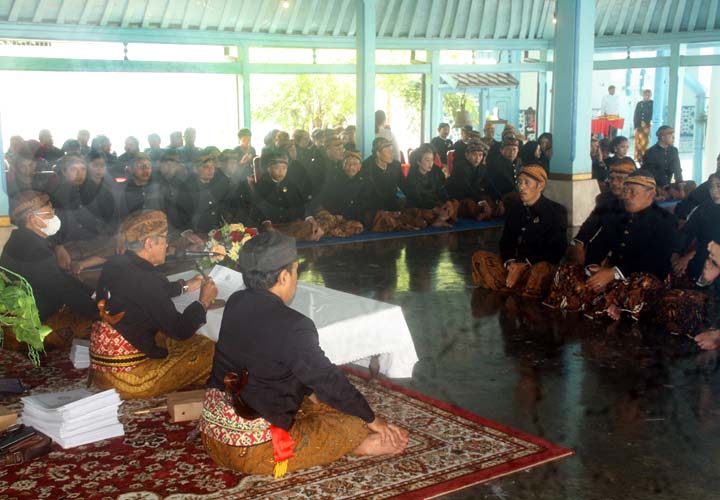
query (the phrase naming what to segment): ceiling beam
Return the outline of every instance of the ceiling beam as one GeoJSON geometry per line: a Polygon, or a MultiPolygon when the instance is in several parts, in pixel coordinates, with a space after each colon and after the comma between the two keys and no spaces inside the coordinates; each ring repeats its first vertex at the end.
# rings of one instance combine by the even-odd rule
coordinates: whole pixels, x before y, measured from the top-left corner
{"type": "Polygon", "coordinates": [[[40,0],[37,5],[33,18],[33,23],[38,23],[43,21],[43,17],[42,17],[46,8],[47,2],[47,0],[40,0]]]}
{"type": "Polygon", "coordinates": [[[334,28],[332,34],[334,36],[338,36],[342,28],[343,23],[346,16],[349,5],[351,0],[343,0],[343,2],[334,28]]]}
{"type": "Polygon", "coordinates": [[[507,36],[508,39],[515,38],[519,36],[520,29],[520,25],[522,18],[522,12],[524,0],[511,0],[511,4],[510,23],[507,36]]]}
{"type": "Polygon", "coordinates": [[[478,38],[480,29],[479,24],[477,21],[480,17],[480,0],[471,0],[469,12],[467,18],[467,22],[465,30],[465,34],[464,38],[467,39],[478,38]],[[473,31],[477,28],[477,33],[473,35],[473,31]]]}
{"type": "Polygon", "coordinates": [[[79,21],[79,25],[83,25],[87,24],[87,19],[89,15],[90,10],[89,7],[91,3],[94,0],[85,0],[85,3],[80,16],[79,21]]]}
{"type": "Polygon", "coordinates": [[[710,10],[709,8],[707,23],[706,26],[706,31],[711,31],[715,29],[716,17],[718,13],[718,6],[719,0],[711,0],[710,10]]]}
{"type": "MultiPolygon", "coordinates": [[[[617,36],[622,34],[623,27],[624,27],[627,20],[627,16],[630,4],[630,2],[624,1],[622,4],[619,16],[615,24],[613,35],[617,36]]],[[[639,4],[642,3],[638,1],[634,4],[639,4]]]]}
{"type": "Polygon", "coordinates": [[[545,35],[548,25],[548,20],[550,15],[554,15],[554,11],[552,11],[550,7],[551,3],[550,0],[544,0],[543,5],[542,13],[540,17],[540,21],[537,32],[534,37],[536,39],[544,39],[545,35]]]}
{"type": "Polygon", "coordinates": [[[332,14],[334,9],[335,3],[328,2],[325,6],[324,9],[323,17],[316,34],[323,37],[327,32],[327,27],[329,23],[330,17],[332,14]]]}
{"type": "Polygon", "coordinates": [[[427,21],[424,36],[426,37],[430,37],[430,31],[431,25],[433,21],[436,17],[436,11],[438,7],[438,2],[430,0],[430,11],[427,17],[427,21]]]}
{"type": "MultiPolygon", "coordinates": [[[[510,21],[509,16],[512,16],[512,1],[510,7],[511,8],[506,8],[498,9],[495,22],[495,27],[493,31],[492,38],[495,39],[501,39],[501,26],[506,24],[508,27],[504,34],[503,38],[507,38],[508,36],[510,21]]],[[[470,25],[469,20],[468,22],[468,28],[470,25]]],[[[470,15],[468,15],[468,20],[470,19],[470,15]]],[[[466,34],[465,38],[468,38],[468,35],[466,34]]],[[[473,5],[474,8],[474,2],[473,5]]],[[[472,13],[472,7],[471,10],[472,13]]]]}
{"type": "Polygon", "coordinates": [[[446,38],[447,32],[451,18],[454,17],[452,13],[454,9],[454,4],[455,0],[447,0],[445,7],[445,11],[444,13],[440,31],[438,36],[441,38],[446,38]]]}
{"type": "Polygon", "coordinates": [[[642,3],[641,1],[637,1],[634,5],[633,11],[628,23],[626,30],[624,34],[630,35],[634,34],[635,30],[635,26],[641,9],[642,3]]]}
{"type": "Polygon", "coordinates": [[[143,12],[141,26],[144,28],[149,28],[151,24],[151,11],[150,7],[151,3],[146,1],[145,6],[143,12]]]}
{"type": "Polygon", "coordinates": [[[273,34],[276,32],[281,13],[284,9],[281,2],[278,2],[277,6],[269,27],[268,33],[273,34]]]}
{"type": "Polygon", "coordinates": [[[287,30],[287,34],[294,34],[295,27],[299,13],[301,12],[303,0],[297,0],[289,21],[287,30]]]}
{"type": "Polygon", "coordinates": [[[11,22],[15,22],[18,20],[21,4],[22,4],[24,0],[14,0],[12,7],[8,16],[8,21],[11,22]]]}
{"type": "Polygon", "coordinates": [[[106,26],[110,18],[113,9],[115,4],[115,0],[108,0],[103,11],[100,22],[100,26],[106,26]]]}
{"type": "Polygon", "coordinates": [[[396,0],[389,0],[386,4],[386,8],[383,17],[382,21],[378,27],[377,36],[385,36],[387,28],[391,20],[394,19],[392,15],[394,8],[396,0]]]}
{"type": "Polygon", "coordinates": [[[533,0],[533,6],[531,20],[529,27],[528,38],[532,39],[536,38],[539,27],[540,16],[542,8],[545,2],[542,0],[533,0]]]}
{"type": "Polygon", "coordinates": [[[233,30],[235,32],[242,32],[244,28],[244,23],[245,17],[242,15],[245,11],[245,4],[246,0],[238,0],[240,5],[233,30]]]}
{"type": "Polygon", "coordinates": [[[609,21],[610,13],[614,11],[616,0],[608,0],[609,2],[607,7],[604,12],[597,30],[596,35],[601,36],[605,36],[607,27],[609,21]]]}
{"type": "Polygon", "coordinates": [[[260,30],[261,20],[266,19],[266,13],[268,6],[271,6],[271,2],[265,1],[260,4],[259,8],[257,8],[255,17],[252,26],[252,32],[257,34],[260,30]]]}
{"type": "Polygon", "coordinates": [[[309,12],[308,10],[308,15],[305,19],[305,23],[303,27],[302,34],[305,35],[309,34],[311,24],[315,17],[315,12],[316,14],[318,4],[318,0],[312,0],[312,2],[309,12]]]}
{"type": "Polygon", "coordinates": [[[169,25],[170,15],[171,10],[170,7],[173,1],[174,0],[167,0],[161,21],[161,27],[162,29],[166,29],[169,25]]]}
{"type": "Polygon", "coordinates": [[[208,15],[211,10],[213,10],[212,3],[213,5],[213,0],[205,0],[204,7],[201,16],[199,27],[200,30],[204,30],[207,28],[208,20],[208,15]]]}
{"type": "Polygon", "coordinates": [[[487,37],[491,28],[491,21],[493,17],[491,13],[492,4],[496,4],[495,5],[497,9],[497,0],[484,0],[483,11],[478,38],[483,39],[487,37]]]}
{"type": "Polygon", "coordinates": [[[658,0],[651,0],[648,8],[645,12],[645,19],[642,27],[641,34],[643,35],[647,34],[652,20],[658,0]]]}
{"type": "Polygon", "coordinates": [[[68,6],[70,2],[66,1],[64,1],[61,5],[57,15],[56,22],[59,24],[64,24],[67,16],[68,6]]]}
{"type": "Polygon", "coordinates": [[[667,24],[669,20],[669,13],[670,7],[675,0],[664,0],[664,3],[659,22],[658,27],[658,33],[661,34],[667,32],[667,24]]]}
{"type": "Polygon", "coordinates": [[[187,0],[185,4],[184,12],[183,17],[181,24],[181,29],[186,30],[189,26],[190,21],[191,17],[190,14],[192,10],[192,6],[195,0],[187,0]]]}
{"type": "Polygon", "coordinates": [[[403,19],[404,21],[406,15],[408,4],[408,0],[402,0],[400,6],[398,13],[396,17],[395,27],[394,27],[392,37],[398,37],[400,33],[400,29],[403,24],[403,19]]]}
{"type": "Polygon", "coordinates": [[[686,4],[686,0],[677,0],[677,7],[675,13],[675,17],[672,28],[672,33],[677,33],[680,29],[682,20],[684,16],[686,4]]]}
{"type": "Polygon", "coordinates": [[[523,5],[520,31],[518,35],[518,39],[524,39],[528,37],[531,14],[533,6],[535,0],[523,0],[523,5]]]}
{"type": "Polygon", "coordinates": [[[696,29],[698,16],[700,11],[700,7],[703,0],[693,0],[693,4],[691,10],[691,12],[688,24],[688,31],[693,31],[696,29]]]}
{"type": "Polygon", "coordinates": [[[127,28],[129,24],[129,19],[132,8],[133,0],[126,0],[126,2],[125,6],[123,10],[123,13],[121,21],[121,27],[123,28],[127,28]]]}
{"type": "Polygon", "coordinates": [[[457,11],[451,26],[450,33],[450,38],[457,38],[459,30],[462,24],[463,20],[467,20],[468,15],[463,15],[463,13],[467,7],[468,3],[468,0],[458,0],[457,11]]]}
{"type": "Polygon", "coordinates": [[[225,0],[218,25],[218,31],[224,31],[227,25],[226,21],[229,17],[230,13],[230,7],[232,3],[232,0],[225,0]]]}

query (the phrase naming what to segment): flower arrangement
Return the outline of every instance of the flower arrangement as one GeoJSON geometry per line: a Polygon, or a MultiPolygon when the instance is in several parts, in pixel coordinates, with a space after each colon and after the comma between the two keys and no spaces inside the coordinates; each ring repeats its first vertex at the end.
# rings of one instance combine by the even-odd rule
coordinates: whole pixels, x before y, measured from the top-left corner
{"type": "Polygon", "coordinates": [[[216,255],[202,259],[201,264],[204,268],[208,268],[216,264],[224,264],[230,267],[234,268],[239,258],[239,253],[244,244],[250,239],[257,234],[257,230],[252,228],[246,227],[241,223],[235,223],[233,224],[225,224],[220,228],[212,230],[208,233],[208,238],[204,250],[210,252],[214,252],[216,255]]]}

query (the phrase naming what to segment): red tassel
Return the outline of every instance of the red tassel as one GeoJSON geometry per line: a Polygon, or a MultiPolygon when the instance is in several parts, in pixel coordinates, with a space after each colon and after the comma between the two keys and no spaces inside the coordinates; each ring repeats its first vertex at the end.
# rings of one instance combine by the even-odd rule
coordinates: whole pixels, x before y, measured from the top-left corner
{"type": "Polygon", "coordinates": [[[295,443],[287,431],[281,428],[271,425],[270,428],[272,439],[275,465],[274,472],[274,477],[277,479],[283,477],[287,470],[287,461],[294,456],[293,450],[295,443]]]}

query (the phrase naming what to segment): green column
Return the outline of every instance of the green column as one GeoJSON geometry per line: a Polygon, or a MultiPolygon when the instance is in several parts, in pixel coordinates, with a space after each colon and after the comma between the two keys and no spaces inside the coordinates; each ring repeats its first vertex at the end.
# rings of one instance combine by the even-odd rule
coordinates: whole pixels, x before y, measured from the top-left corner
{"type": "Polygon", "coordinates": [[[376,5],[375,0],[357,0],[357,32],[356,36],[357,64],[356,78],[357,112],[357,143],[363,156],[371,155],[372,142],[375,136],[374,110],[375,106],[375,77],[376,73],[375,62],[376,40],[376,5]]]}
{"type": "Polygon", "coordinates": [[[551,129],[554,138],[553,145],[553,157],[551,161],[551,173],[569,175],[591,173],[591,163],[589,153],[591,126],[591,105],[595,20],[595,2],[582,0],[558,0],[553,76],[553,103],[551,129]]]}

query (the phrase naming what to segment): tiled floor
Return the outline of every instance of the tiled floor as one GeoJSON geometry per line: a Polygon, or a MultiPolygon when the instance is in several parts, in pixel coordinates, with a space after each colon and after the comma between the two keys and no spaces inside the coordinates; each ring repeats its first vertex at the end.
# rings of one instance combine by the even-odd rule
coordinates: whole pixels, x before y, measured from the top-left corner
{"type": "Polygon", "coordinates": [[[572,500],[685,499],[720,499],[720,383],[717,360],[713,354],[700,354],[689,339],[666,336],[627,322],[617,327],[551,311],[536,303],[472,288],[468,264],[474,248],[495,249],[500,234],[496,229],[302,250],[301,279],[333,288],[401,305],[413,336],[419,359],[412,379],[400,381],[402,385],[576,450],[575,456],[447,496],[453,499],[568,499],[572,500]]]}

